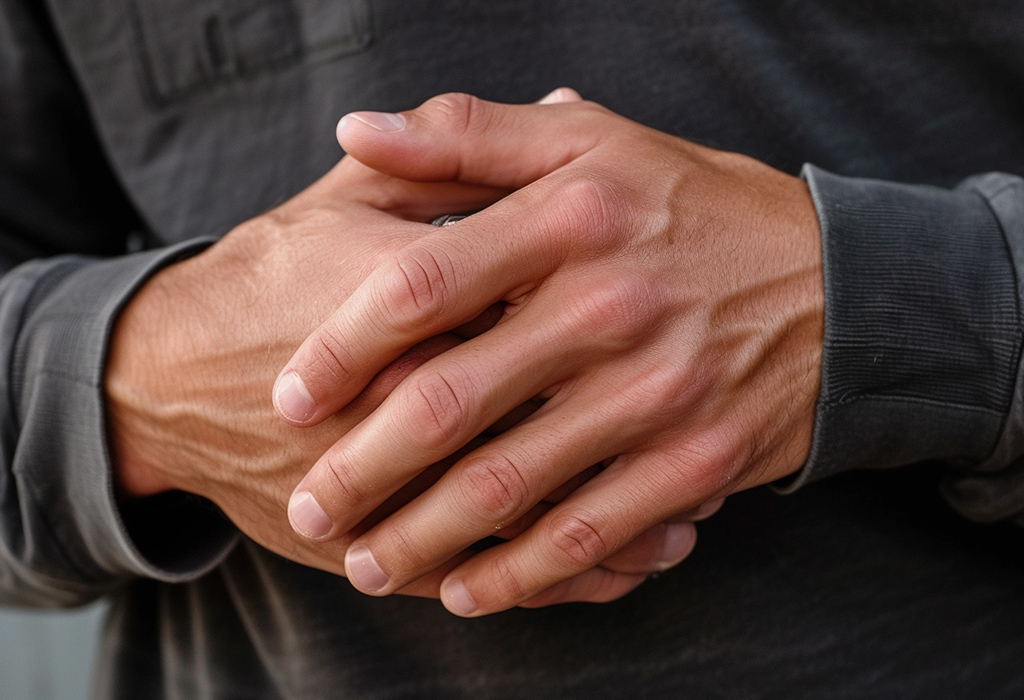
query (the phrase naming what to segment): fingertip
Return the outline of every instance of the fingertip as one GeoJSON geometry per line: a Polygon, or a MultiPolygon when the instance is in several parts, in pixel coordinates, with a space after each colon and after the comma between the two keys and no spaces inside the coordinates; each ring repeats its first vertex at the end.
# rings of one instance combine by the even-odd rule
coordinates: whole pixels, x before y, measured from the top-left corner
{"type": "Polygon", "coordinates": [[[694,522],[706,519],[717,513],[725,503],[725,498],[720,498],[703,504],[698,508],[691,519],[694,522]]]}
{"type": "Polygon", "coordinates": [[[545,105],[550,104],[556,104],[574,102],[579,102],[583,99],[577,91],[568,87],[561,87],[554,90],[539,100],[537,104],[545,105]]]}
{"type": "Polygon", "coordinates": [[[661,553],[656,566],[657,570],[664,571],[674,567],[689,556],[696,544],[696,528],[691,522],[669,524],[665,526],[666,530],[661,553]]]}

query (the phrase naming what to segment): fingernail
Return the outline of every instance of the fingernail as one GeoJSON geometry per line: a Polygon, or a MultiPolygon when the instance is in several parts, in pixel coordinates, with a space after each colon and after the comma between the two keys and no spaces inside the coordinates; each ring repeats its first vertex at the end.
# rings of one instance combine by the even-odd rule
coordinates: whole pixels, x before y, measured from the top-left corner
{"type": "Polygon", "coordinates": [[[539,99],[538,104],[552,104],[561,103],[565,101],[562,95],[562,88],[558,88],[548,94],[540,100],[539,99]]]}
{"type": "Polygon", "coordinates": [[[390,578],[380,568],[368,547],[361,545],[357,545],[348,550],[345,561],[346,571],[351,582],[359,589],[371,592],[376,592],[387,586],[390,578]]]}
{"type": "Polygon", "coordinates": [[[665,570],[674,566],[684,559],[693,549],[696,536],[696,529],[691,523],[666,524],[666,533],[660,560],[656,566],[661,570],[665,570]]]}
{"type": "Polygon", "coordinates": [[[478,608],[477,604],[461,580],[453,580],[445,583],[442,589],[443,600],[449,610],[461,615],[469,615],[475,612],[478,608]]]}
{"type": "Polygon", "coordinates": [[[406,118],[400,114],[381,112],[364,111],[362,112],[356,112],[345,115],[339,123],[338,130],[339,135],[346,127],[352,123],[350,120],[358,121],[376,130],[383,132],[395,132],[403,130],[407,123],[406,118]]]}
{"type": "Polygon", "coordinates": [[[574,92],[567,88],[561,87],[556,89],[538,101],[538,104],[556,104],[569,102],[575,100],[576,96],[574,92]]]}
{"type": "Polygon", "coordinates": [[[696,512],[692,516],[692,520],[696,521],[709,517],[718,511],[718,509],[724,504],[724,499],[717,499],[717,500],[706,502],[697,508],[696,512]]]}
{"type": "Polygon", "coordinates": [[[329,534],[333,527],[333,523],[329,517],[310,492],[304,491],[293,494],[290,500],[288,508],[288,515],[293,528],[300,534],[310,539],[320,539],[329,534]]]}
{"type": "Polygon", "coordinates": [[[316,405],[314,400],[301,378],[296,372],[290,371],[277,380],[274,391],[274,403],[279,413],[294,422],[305,422],[315,413],[316,405]]]}

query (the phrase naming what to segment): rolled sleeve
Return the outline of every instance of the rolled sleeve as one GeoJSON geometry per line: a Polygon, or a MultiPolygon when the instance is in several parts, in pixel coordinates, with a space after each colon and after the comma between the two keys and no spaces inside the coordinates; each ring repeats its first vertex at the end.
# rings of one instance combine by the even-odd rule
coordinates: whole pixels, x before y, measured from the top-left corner
{"type": "Polygon", "coordinates": [[[196,577],[218,564],[237,540],[237,532],[212,505],[194,497],[170,493],[134,507],[121,508],[115,498],[105,425],[103,376],[107,345],[117,314],[136,290],[156,271],[209,245],[204,239],[153,252],[102,261],[70,256],[29,263],[9,272],[0,283],[0,322],[7,402],[0,441],[5,467],[0,479],[2,529],[0,537],[0,600],[27,605],[75,604],[97,597],[135,575],[173,582],[196,577]]]}

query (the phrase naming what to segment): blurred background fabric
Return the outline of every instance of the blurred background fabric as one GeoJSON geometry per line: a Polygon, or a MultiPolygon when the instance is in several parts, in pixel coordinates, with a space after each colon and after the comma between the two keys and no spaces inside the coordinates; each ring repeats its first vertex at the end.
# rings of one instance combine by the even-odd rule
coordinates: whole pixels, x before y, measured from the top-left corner
{"type": "Polygon", "coordinates": [[[89,695],[98,637],[105,608],[105,603],[98,603],[77,610],[41,611],[0,608],[0,682],[3,700],[85,700],[89,695]]]}

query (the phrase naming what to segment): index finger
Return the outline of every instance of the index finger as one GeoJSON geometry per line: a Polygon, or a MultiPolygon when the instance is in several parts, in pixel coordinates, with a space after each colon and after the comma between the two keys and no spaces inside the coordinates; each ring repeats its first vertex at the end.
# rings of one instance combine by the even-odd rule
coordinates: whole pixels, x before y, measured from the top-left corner
{"type": "Polygon", "coordinates": [[[296,425],[313,425],[346,404],[380,368],[412,344],[463,323],[503,297],[523,291],[553,269],[561,252],[550,232],[595,226],[605,218],[606,203],[597,184],[583,180],[582,187],[567,187],[560,209],[548,211],[548,217],[531,216],[538,196],[538,186],[565,165],[596,147],[604,133],[594,119],[607,119],[611,113],[591,103],[510,105],[488,102],[465,94],[440,95],[404,115],[353,113],[339,122],[339,140],[372,168],[410,180],[454,180],[501,188],[527,187],[468,220],[412,244],[368,278],[355,294],[307,339],[281,373],[274,389],[274,404],[281,416],[296,425]],[[553,117],[552,109],[570,110],[553,117]]]}
{"type": "Polygon", "coordinates": [[[280,415],[295,425],[313,425],[340,409],[359,393],[377,371],[414,344],[465,323],[498,301],[524,297],[563,262],[573,239],[603,228],[606,206],[599,188],[588,180],[575,180],[555,174],[511,195],[495,205],[456,224],[428,234],[406,246],[364,280],[354,293],[304,341],[279,375],[274,388],[274,404],[280,415]]]}

